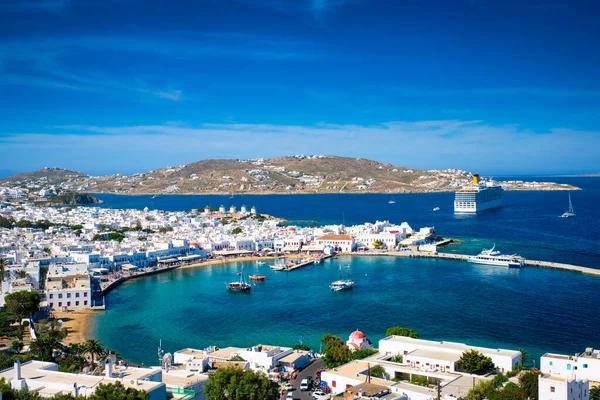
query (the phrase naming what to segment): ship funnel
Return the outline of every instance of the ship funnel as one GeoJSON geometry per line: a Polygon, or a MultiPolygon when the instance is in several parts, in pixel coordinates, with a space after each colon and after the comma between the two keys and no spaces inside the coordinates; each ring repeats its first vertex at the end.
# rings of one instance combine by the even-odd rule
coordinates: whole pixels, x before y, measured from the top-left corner
{"type": "Polygon", "coordinates": [[[478,185],[479,183],[479,176],[478,174],[474,174],[473,177],[473,183],[474,185],[478,185]]]}

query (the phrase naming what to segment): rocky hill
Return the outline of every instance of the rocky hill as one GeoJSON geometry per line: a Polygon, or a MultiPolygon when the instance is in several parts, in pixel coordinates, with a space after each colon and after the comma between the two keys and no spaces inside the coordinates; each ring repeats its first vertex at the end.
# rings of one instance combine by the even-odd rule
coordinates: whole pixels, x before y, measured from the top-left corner
{"type": "MultiPolygon", "coordinates": [[[[472,176],[469,172],[458,170],[438,170],[426,171],[380,163],[373,160],[332,156],[314,155],[285,157],[270,159],[230,160],[204,160],[189,164],[165,168],[129,176],[119,174],[107,176],[93,177],[77,172],[58,169],[45,169],[26,174],[21,174],[0,180],[0,184],[24,187],[57,184],[64,190],[97,193],[146,194],[171,194],[276,193],[398,193],[452,191],[469,182],[472,176]]],[[[503,183],[506,190],[577,190],[575,187],[548,182],[542,183],[516,181],[503,183]]]]}

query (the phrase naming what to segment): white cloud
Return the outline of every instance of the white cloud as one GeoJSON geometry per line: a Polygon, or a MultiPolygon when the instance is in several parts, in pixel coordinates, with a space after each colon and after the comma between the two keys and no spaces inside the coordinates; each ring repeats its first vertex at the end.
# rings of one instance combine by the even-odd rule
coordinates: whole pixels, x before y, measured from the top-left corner
{"type": "Polygon", "coordinates": [[[373,125],[332,124],[322,123],[312,126],[257,124],[205,124],[194,126],[175,124],[113,127],[93,126],[65,126],[54,128],[54,134],[25,134],[11,135],[0,140],[7,154],[13,154],[17,163],[29,162],[44,165],[58,165],[97,173],[98,160],[112,160],[106,172],[120,172],[125,173],[148,170],[175,164],[187,163],[206,158],[236,158],[273,157],[290,154],[328,154],[370,158],[409,167],[426,169],[455,167],[489,173],[592,171],[600,154],[600,132],[555,129],[539,133],[513,125],[493,126],[477,120],[441,120],[437,121],[395,121],[373,125]],[[33,147],[40,153],[28,161],[15,158],[24,150],[31,152],[33,147]]]}

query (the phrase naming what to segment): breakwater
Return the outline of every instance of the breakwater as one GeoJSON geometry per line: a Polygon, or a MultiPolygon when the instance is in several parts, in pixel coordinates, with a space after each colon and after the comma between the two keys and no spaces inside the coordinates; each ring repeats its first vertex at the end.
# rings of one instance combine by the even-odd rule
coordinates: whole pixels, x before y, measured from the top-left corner
{"type": "MultiPolygon", "coordinates": [[[[344,256],[353,256],[357,255],[362,256],[391,256],[404,257],[427,258],[438,258],[462,261],[466,261],[471,255],[462,254],[423,252],[413,251],[404,251],[400,252],[376,252],[354,253],[344,254],[344,256]]],[[[529,260],[525,259],[525,266],[548,268],[576,272],[591,275],[600,276],[600,269],[596,269],[568,264],[537,260],[529,260]]]]}

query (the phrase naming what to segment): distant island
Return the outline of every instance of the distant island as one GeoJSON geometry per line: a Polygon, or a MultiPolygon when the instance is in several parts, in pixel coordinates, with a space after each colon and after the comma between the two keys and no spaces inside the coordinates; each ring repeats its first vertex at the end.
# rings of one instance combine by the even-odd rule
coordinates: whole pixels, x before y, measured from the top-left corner
{"type": "MultiPolygon", "coordinates": [[[[297,155],[270,159],[212,159],[130,175],[90,176],[84,173],[58,168],[46,168],[32,172],[17,174],[0,180],[0,187],[18,188],[28,191],[40,191],[48,188],[70,192],[87,193],[107,193],[133,195],[144,194],[216,194],[233,196],[237,194],[275,194],[356,193],[387,193],[391,194],[412,193],[451,192],[469,183],[473,173],[457,169],[435,170],[421,170],[387,164],[368,159],[318,155],[297,155]]],[[[575,186],[550,182],[531,182],[517,180],[498,182],[507,190],[580,190],[575,186]]]]}

